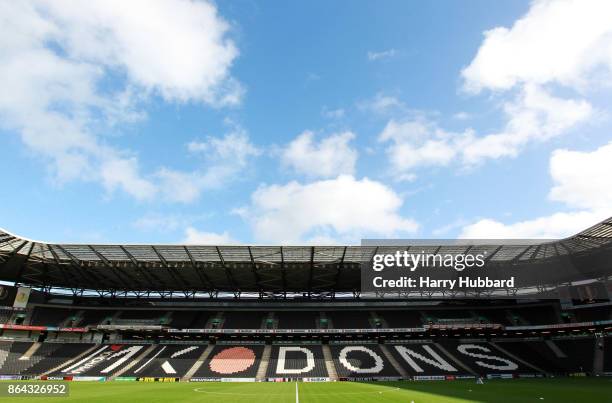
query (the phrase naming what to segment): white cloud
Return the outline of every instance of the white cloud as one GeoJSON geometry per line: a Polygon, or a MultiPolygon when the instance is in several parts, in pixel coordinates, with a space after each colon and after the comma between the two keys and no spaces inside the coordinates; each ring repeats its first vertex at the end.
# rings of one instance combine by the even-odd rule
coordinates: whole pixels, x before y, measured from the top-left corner
{"type": "Polygon", "coordinates": [[[231,237],[227,231],[221,233],[207,232],[203,232],[196,229],[192,227],[188,227],[185,231],[185,236],[182,243],[188,245],[237,245],[240,243],[231,237]]]}
{"type": "Polygon", "coordinates": [[[261,150],[252,144],[246,132],[237,126],[233,131],[221,137],[209,137],[205,142],[193,141],[187,144],[188,151],[202,157],[204,162],[201,168],[189,172],[173,170],[168,168],[162,168],[155,174],[160,184],[160,191],[166,200],[188,203],[197,199],[205,189],[211,189],[220,187],[237,178],[246,169],[251,158],[261,155],[261,150]]]}
{"type": "Polygon", "coordinates": [[[495,159],[503,157],[515,157],[531,141],[545,141],[549,139],[566,133],[578,125],[587,121],[593,114],[593,109],[589,103],[583,100],[563,99],[554,97],[539,87],[527,85],[513,101],[505,104],[504,109],[508,121],[501,133],[495,133],[475,138],[461,149],[463,163],[470,165],[478,164],[487,159],[495,159]]]}
{"type": "Polygon", "coordinates": [[[452,133],[440,128],[436,123],[421,117],[411,117],[406,120],[398,121],[391,118],[379,136],[379,141],[392,143],[387,149],[393,167],[397,173],[411,173],[415,168],[426,166],[446,166],[454,161],[464,166],[472,166],[480,164],[489,159],[496,159],[506,157],[516,157],[529,142],[537,141],[541,142],[568,132],[579,124],[587,121],[593,114],[593,109],[587,102],[569,99],[554,98],[538,87],[526,86],[514,101],[506,103],[504,109],[507,119],[506,125],[500,132],[479,136],[470,128],[461,133],[452,133]]]}
{"type": "MultiPolygon", "coordinates": [[[[485,39],[474,59],[462,72],[465,87],[469,92],[478,93],[485,89],[496,90],[501,96],[505,123],[500,131],[479,134],[469,129],[459,134],[447,133],[432,122],[423,125],[422,119],[391,119],[379,137],[383,141],[393,140],[388,150],[394,168],[404,175],[413,175],[412,170],[419,166],[445,166],[455,160],[466,167],[481,164],[487,160],[517,156],[529,143],[545,141],[567,133],[594,117],[597,109],[587,100],[581,98],[589,86],[610,86],[612,80],[612,4],[604,2],[582,1],[535,1],[528,13],[510,28],[498,27],[485,33],[485,39]],[[558,97],[557,93],[564,93],[567,97],[558,97]],[[570,96],[577,93],[581,96],[570,96]]],[[[407,109],[396,109],[402,102],[379,95],[371,104],[371,110],[386,111],[407,109]]]]}
{"type": "Polygon", "coordinates": [[[472,115],[466,112],[462,111],[460,112],[458,112],[453,115],[453,118],[459,120],[468,120],[472,118],[472,115]]]}
{"type": "MultiPolygon", "coordinates": [[[[485,38],[473,60],[462,72],[465,90],[475,94],[488,90],[495,91],[500,98],[505,123],[500,130],[486,133],[478,133],[469,129],[457,134],[447,133],[431,121],[417,137],[409,133],[419,133],[412,119],[391,119],[379,137],[383,141],[393,141],[387,150],[396,173],[403,175],[414,175],[414,169],[420,166],[445,166],[455,161],[461,165],[470,167],[492,159],[517,157],[530,143],[543,142],[568,133],[591,120],[597,113],[597,109],[586,96],[593,89],[609,88],[612,82],[612,3],[600,1],[534,1],[527,13],[509,28],[499,27],[485,32],[485,38]]],[[[370,109],[382,111],[396,110],[401,101],[389,100],[378,94],[379,106],[370,109]]]]}
{"type": "Polygon", "coordinates": [[[253,232],[258,239],[266,242],[299,243],[308,240],[317,243],[322,240],[339,239],[351,239],[355,244],[362,236],[396,236],[414,233],[418,228],[418,224],[412,219],[404,217],[398,212],[404,202],[394,191],[380,183],[366,178],[358,180],[350,176],[340,176],[335,179],[323,180],[305,184],[291,182],[284,185],[276,185],[262,186],[252,194],[250,207],[241,210],[243,217],[251,223],[253,232]]]}
{"type": "MultiPolygon", "coordinates": [[[[173,213],[149,212],[133,221],[130,225],[136,230],[149,233],[154,232],[169,234],[178,231],[187,233],[186,228],[196,228],[198,223],[207,221],[215,214],[211,213],[196,214],[180,213],[173,213]]],[[[198,232],[195,230],[194,234],[198,232]]]]}
{"type": "Polygon", "coordinates": [[[112,191],[120,189],[133,196],[139,199],[149,199],[156,191],[155,186],[149,181],[142,178],[139,173],[138,163],[135,158],[107,159],[102,161],[100,168],[100,173],[103,185],[107,190],[112,191]]]}
{"type": "Polygon", "coordinates": [[[555,150],[550,159],[550,173],[554,183],[549,195],[550,200],[561,202],[571,208],[576,208],[580,210],[558,213],[529,220],[507,224],[491,219],[483,219],[464,227],[460,237],[467,238],[558,238],[570,236],[583,230],[606,218],[612,216],[612,175],[612,142],[591,152],[584,152],[564,150],[555,150]]]}
{"type": "Polygon", "coordinates": [[[322,113],[323,117],[330,119],[340,119],[344,117],[345,115],[345,111],[343,108],[333,109],[329,109],[325,107],[322,109],[322,113]]]}
{"type": "Polygon", "coordinates": [[[395,96],[387,95],[383,93],[377,93],[373,98],[363,101],[358,104],[359,109],[367,112],[371,112],[378,115],[387,115],[394,112],[399,112],[406,111],[406,105],[395,96]]]}
{"type": "Polygon", "coordinates": [[[284,165],[293,169],[297,172],[310,177],[334,177],[341,174],[353,174],[355,170],[355,166],[358,155],[357,151],[349,144],[356,136],[351,132],[343,132],[333,134],[322,139],[317,143],[313,132],[305,131],[297,137],[282,150],[281,160],[284,165]]]}
{"type": "Polygon", "coordinates": [[[209,137],[206,141],[202,142],[195,141],[191,142],[187,145],[189,151],[193,153],[201,153],[207,156],[211,160],[219,162],[226,162],[230,160],[241,166],[245,165],[250,157],[255,157],[261,155],[261,150],[251,143],[248,136],[244,130],[239,127],[235,127],[233,131],[221,138],[215,137],[209,137]]]}
{"type": "Polygon", "coordinates": [[[131,1],[127,3],[119,0],[89,1],[84,5],[75,6],[75,1],[53,1],[36,1],[40,15],[47,16],[59,30],[47,40],[59,41],[70,58],[97,66],[123,69],[131,84],[159,93],[166,99],[185,101],[198,100],[214,104],[232,102],[239,99],[239,94],[231,93],[238,90],[228,75],[228,71],[238,52],[233,42],[226,37],[230,25],[217,15],[217,11],[213,3],[178,0],[165,0],[152,3],[142,0],[131,1]]]}
{"type": "Polygon", "coordinates": [[[550,162],[550,174],[555,184],[551,190],[549,196],[551,200],[562,202],[572,207],[595,210],[607,210],[608,214],[612,216],[612,142],[591,152],[584,152],[565,150],[556,150],[552,155],[550,162]]]}
{"type": "Polygon", "coordinates": [[[367,56],[369,61],[375,61],[383,59],[388,59],[394,57],[397,53],[395,49],[387,49],[389,50],[385,50],[377,52],[373,51],[369,51],[367,52],[367,56]]]}
{"type": "Polygon", "coordinates": [[[460,153],[464,144],[469,141],[472,137],[470,132],[460,134],[447,132],[439,128],[434,123],[421,118],[402,121],[390,120],[378,137],[379,141],[391,144],[387,147],[386,151],[395,174],[401,177],[408,175],[407,178],[413,178],[412,170],[421,166],[446,166],[460,153]]]}
{"type": "Polygon", "coordinates": [[[489,219],[483,219],[464,227],[459,238],[478,239],[554,239],[567,237],[575,234],[591,226],[607,217],[605,213],[588,211],[577,211],[579,212],[556,213],[551,215],[509,224],[505,224],[495,220],[489,219]]]}
{"type": "Polygon", "coordinates": [[[575,88],[579,88],[592,83],[596,79],[596,84],[600,86],[602,75],[606,76],[608,85],[612,68],[612,3],[608,1],[588,0],[575,0],[553,1],[541,0],[533,2],[526,15],[515,22],[511,28],[499,27],[485,32],[485,39],[471,63],[462,71],[467,91],[478,92],[483,89],[506,90],[521,84],[543,85],[553,83],[575,88]]]}
{"type": "Polygon", "coordinates": [[[0,3],[0,24],[3,28],[0,43],[0,114],[3,128],[19,133],[24,144],[48,163],[57,182],[80,180],[100,182],[108,191],[122,190],[139,199],[151,199],[159,192],[153,178],[145,178],[140,171],[137,156],[109,145],[106,133],[117,130],[115,125],[144,118],[139,108],[149,97],[157,95],[170,102],[197,102],[220,106],[238,103],[243,90],[228,72],[239,51],[228,37],[229,24],[217,15],[216,9],[211,3],[174,0],[152,2],[89,1],[85,2],[40,0],[32,2],[15,2],[5,1],[0,3]]]}

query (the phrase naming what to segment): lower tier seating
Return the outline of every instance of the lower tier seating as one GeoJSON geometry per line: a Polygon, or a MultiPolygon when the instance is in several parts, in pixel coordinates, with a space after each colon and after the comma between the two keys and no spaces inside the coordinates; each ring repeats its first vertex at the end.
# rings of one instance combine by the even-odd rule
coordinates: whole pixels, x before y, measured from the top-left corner
{"type": "Polygon", "coordinates": [[[208,357],[193,377],[212,378],[255,378],[264,348],[264,345],[216,345],[208,357]]]}
{"type": "MultiPolygon", "coordinates": [[[[425,340],[417,343],[379,344],[329,344],[331,357],[339,377],[355,378],[390,377],[400,376],[394,364],[399,365],[408,376],[464,375],[473,373],[481,375],[498,374],[514,375],[542,373],[558,375],[580,372],[593,373],[596,349],[603,348],[603,371],[612,371],[612,337],[606,338],[596,346],[594,337],[573,337],[546,341],[541,339],[503,339],[492,342],[451,339],[425,340]]],[[[50,376],[112,376],[138,358],[138,362],[122,375],[149,377],[183,377],[207,348],[205,344],[156,344],[152,345],[65,343],[50,342],[40,343],[16,341],[0,341],[0,375],[39,375],[54,370],[50,376]]],[[[219,344],[214,346],[194,377],[199,378],[255,378],[266,346],[262,344],[219,344]]],[[[322,346],[318,344],[297,343],[289,345],[271,345],[268,369],[264,376],[274,378],[328,377],[322,346]]]]}
{"type": "Polygon", "coordinates": [[[594,350],[595,346],[594,339],[590,338],[586,339],[558,339],[553,341],[568,358],[560,359],[560,363],[567,372],[591,372],[593,368],[594,350]]]}
{"type": "Polygon", "coordinates": [[[396,360],[405,370],[408,375],[413,376],[463,375],[469,375],[467,371],[457,364],[449,357],[434,343],[422,343],[417,344],[387,345],[387,349],[389,350],[396,360]]]}
{"type": "Polygon", "coordinates": [[[86,356],[72,364],[53,373],[54,376],[110,376],[139,355],[145,349],[149,346],[141,345],[107,344],[100,346],[86,356]]]}
{"type": "Polygon", "coordinates": [[[605,337],[604,340],[604,371],[608,372],[612,372],[612,337],[605,337]]]}
{"type": "Polygon", "coordinates": [[[196,360],[202,353],[206,347],[205,345],[158,345],[141,360],[127,372],[122,376],[149,377],[182,377],[189,370],[196,360]]]}
{"type": "Polygon", "coordinates": [[[537,373],[535,369],[504,353],[492,345],[491,343],[450,340],[440,342],[448,352],[470,368],[474,372],[480,375],[495,374],[508,374],[537,373]]]}
{"type": "Polygon", "coordinates": [[[366,344],[368,345],[334,345],[330,346],[337,373],[339,377],[352,378],[389,377],[398,377],[400,376],[385,356],[378,345],[366,344]]]}
{"type": "Polygon", "coordinates": [[[267,377],[272,378],[293,378],[316,377],[328,377],[321,345],[308,345],[297,346],[272,346],[272,350],[267,372],[267,377]]]}
{"type": "Polygon", "coordinates": [[[39,375],[51,370],[65,363],[73,358],[78,356],[93,346],[93,344],[77,343],[68,343],[64,344],[56,343],[45,343],[40,347],[52,346],[54,347],[52,351],[41,359],[40,361],[23,372],[22,373],[29,375],[39,375]]]}
{"type": "Polygon", "coordinates": [[[29,358],[24,356],[28,351],[29,349],[33,347],[34,343],[24,342],[12,342],[6,343],[2,342],[0,347],[3,351],[5,358],[0,369],[0,373],[4,375],[18,375],[30,373],[30,368],[36,365],[46,357],[50,355],[62,346],[58,344],[48,343],[43,343],[29,358]]]}

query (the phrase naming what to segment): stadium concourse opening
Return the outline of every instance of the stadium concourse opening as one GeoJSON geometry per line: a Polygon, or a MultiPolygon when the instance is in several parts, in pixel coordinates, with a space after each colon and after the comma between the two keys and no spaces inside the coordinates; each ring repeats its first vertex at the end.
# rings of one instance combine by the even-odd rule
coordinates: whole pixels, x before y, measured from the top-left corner
{"type": "MultiPolygon", "coordinates": [[[[234,401],[258,399],[252,395],[287,393],[284,389],[239,389],[195,382],[374,381],[387,383],[361,383],[351,390],[333,386],[335,393],[351,393],[376,394],[378,399],[396,401],[430,389],[417,382],[412,390],[404,381],[449,380],[438,388],[444,396],[459,385],[462,392],[481,386],[490,391],[499,379],[514,379],[523,385],[539,384],[550,378],[612,376],[612,304],[611,261],[600,258],[610,252],[612,243],[612,219],[608,219],[570,238],[533,245],[493,245],[487,258],[505,265],[526,265],[561,256],[571,259],[589,281],[573,282],[565,277],[557,284],[547,284],[547,299],[524,298],[524,290],[516,290],[523,298],[481,298],[477,295],[442,296],[436,293],[416,295],[375,295],[360,292],[360,271],[364,255],[375,255],[375,248],[353,246],[307,247],[50,244],[26,239],[0,231],[0,332],[0,374],[3,379],[73,380],[167,382],[190,382],[189,393],[205,393],[234,401]],[[476,385],[476,378],[485,378],[485,385],[476,385]]],[[[290,389],[296,400],[330,392],[304,384],[290,389]]]]}

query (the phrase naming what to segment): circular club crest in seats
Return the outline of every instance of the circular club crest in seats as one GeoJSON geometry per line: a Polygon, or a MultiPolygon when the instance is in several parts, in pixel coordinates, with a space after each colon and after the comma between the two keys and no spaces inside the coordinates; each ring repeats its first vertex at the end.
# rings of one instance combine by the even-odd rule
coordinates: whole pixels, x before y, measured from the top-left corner
{"type": "Polygon", "coordinates": [[[223,350],[216,354],[212,359],[209,364],[211,371],[221,374],[227,375],[234,374],[244,371],[251,367],[254,363],[256,358],[255,354],[253,350],[245,347],[232,347],[223,350]]]}

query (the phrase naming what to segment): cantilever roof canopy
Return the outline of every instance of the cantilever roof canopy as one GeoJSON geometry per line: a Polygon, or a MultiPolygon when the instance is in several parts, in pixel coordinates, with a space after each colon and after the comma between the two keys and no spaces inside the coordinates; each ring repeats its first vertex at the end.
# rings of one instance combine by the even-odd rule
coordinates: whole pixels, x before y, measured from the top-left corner
{"type": "MultiPolygon", "coordinates": [[[[140,296],[152,293],[171,295],[174,291],[189,294],[222,292],[272,294],[295,293],[319,294],[341,292],[358,292],[360,288],[360,264],[383,247],[357,246],[216,246],[174,245],[109,245],[57,244],[28,240],[0,230],[0,280],[46,289],[58,288],[71,290],[75,294],[90,290],[103,295],[130,292],[140,296]]],[[[490,263],[497,264],[524,264],[564,256],[587,256],[593,249],[612,246],[612,217],[574,236],[558,241],[526,244],[440,245],[419,246],[419,250],[438,253],[486,252],[490,263]]],[[[599,264],[584,268],[595,278],[610,275],[599,264]]]]}

